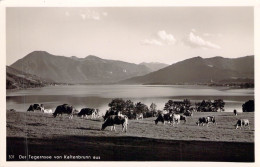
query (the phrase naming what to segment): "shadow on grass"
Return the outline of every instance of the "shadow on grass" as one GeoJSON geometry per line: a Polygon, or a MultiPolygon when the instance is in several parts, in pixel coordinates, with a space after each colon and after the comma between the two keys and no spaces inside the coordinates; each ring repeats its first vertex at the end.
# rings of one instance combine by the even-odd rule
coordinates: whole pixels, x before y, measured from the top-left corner
{"type": "MultiPolygon", "coordinates": [[[[43,138],[33,138],[11,137],[7,137],[7,160],[13,160],[18,161],[18,155],[25,155],[26,152],[31,155],[37,155],[41,156],[46,155],[50,155],[54,156],[58,155],[63,156],[63,155],[82,156],[100,156],[100,160],[105,161],[198,161],[233,162],[254,162],[254,143],[238,142],[223,142],[201,141],[164,140],[139,137],[122,136],[118,137],[82,136],[61,136],[63,137],[43,138]],[[8,159],[9,155],[15,155],[15,159],[8,159]]],[[[67,160],[74,161],[85,160],[83,159],[58,159],[63,161],[67,160]]],[[[91,129],[84,128],[84,130],[93,130],[91,129]]],[[[87,159],[91,161],[95,159],[87,159]]],[[[55,159],[50,159],[54,161],[55,159]]]]}

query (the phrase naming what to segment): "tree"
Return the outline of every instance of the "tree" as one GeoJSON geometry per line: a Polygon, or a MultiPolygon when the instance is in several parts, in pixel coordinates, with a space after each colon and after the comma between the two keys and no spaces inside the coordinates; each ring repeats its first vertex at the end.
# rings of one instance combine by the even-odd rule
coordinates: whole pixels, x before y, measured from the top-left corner
{"type": "Polygon", "coordinates": [[[131,117],[132,114],[133,116],[134,111],[134,107],[135,107],[133,102],[130,100],[126,100],[125,105],[125,112],[122,113],[130,117],[131,117]]]}
{"type": "Polygon", "coordinates": [[[123,112],[125,110],[126,104],[124,100],[120,98],[115,98],[117,99],[113,99],[108,105],[112,111],[114,111],[118,113],[119,112],[123,112]]]}
{"type": "Polygon", "coordinates": [[[225,102],[221,99],[216,99],[218,100],[214,100],[213,102],[210,100],[206,100],[208,101],[203,100],[202,102],[195,103],[195,104],[197,111],[202,112],[217,112],[218,110],[223,111],[224,111],[225,102]]]}
{"type": "Polygon", "coordinates": [[[148,106],[140,102],[139,102],[135,104],[134,115],[135,115],[143,113],[144,117],[148,117],[146,116],[149,111],[148,106]]]}
{"type": "Polygon", "coordinates": [[[246,102],[242,105],[242,108],[243,112],[254,112],[255,108],[254,107],[254,100],[250,100],[246,102]]]}
{"type": "Polygon", "coordinates": [[[169,113],[173,113],[175,105],[174,106],[174,101],[173,100],[169,100],[165,105],[164,110],[168,111],[169,113]]]}
{"type": "Polygon", "coordinates": [[[157,114],[157,105],[155,103],[151,103],[150,107],[150,111],[152,114],[152,116],[156,116],[157,114]]]}
{"type": "Polygon", "coordinates": [[[223,111],[224,111],[225,102],[221,99],[216,99],[218,100],[214,100],[213,105],[215,111],[217,112],[218,110],[223,111]]]}

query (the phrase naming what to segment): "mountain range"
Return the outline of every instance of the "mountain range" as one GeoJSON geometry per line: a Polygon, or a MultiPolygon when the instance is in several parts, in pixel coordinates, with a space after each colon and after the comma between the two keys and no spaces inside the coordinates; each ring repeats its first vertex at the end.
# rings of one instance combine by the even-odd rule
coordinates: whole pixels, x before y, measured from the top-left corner
{"type": "Polygon", "coordinates": [[[206,83],[219,82],[224,80],[227,81],[240,79],[241,80],[254,79],[254,56],[247,56],[239,58],[227,58],[219,57],[207,58],[195,57],[178,62],[171,65],[160,63],[143,63],[137,64],[114,60],[103,59],[96,56],[90,55],[83,58],[79,58],[75,56],[68,57],[62,56],[56,56],[44,51],[34,51],[11,65],[12,68],[16,69],[29,74],[35,75],[41,78],[59,83],[86,84],[106,84],[110,83],[131,84],[191,84],[206,83]]]}
{"type": "MultiPolygon", "coordinates": [[[[79,58],[75,56],[69,57],[60,56],[56,56],[44,51],[34,51],[23,58],[15,62],[11,67],[22,71],[28,73],[44,78],[52,80],[56,82],[67,83],[115,83],[121,80],[133,77],[147,74],[158,69],[161,64],[158,63],[156,67],[150,66],[148,68],[147,64],[137,64],[114,60],[110,60],[104,59],[91,55],[87,56],[84,58],[79,58]]],[[[166,66],[162,63],[163,67],[166,66]]]]}
{"type": "Polygon", "coordinates": [[[254,56],[245,56],[247,57],[235,58],[233,59],[220,57],[206,58],[204,59],[200,57],[196,57],[192,58],[176,63],[164,68],[154,72],[148,74],[143,76],[134,77],[120,82],[120,83],[131,84],[191,84],[206,83],[219,82],[224,80],[228,80],[247,79],[254,79],[254,56]]]}

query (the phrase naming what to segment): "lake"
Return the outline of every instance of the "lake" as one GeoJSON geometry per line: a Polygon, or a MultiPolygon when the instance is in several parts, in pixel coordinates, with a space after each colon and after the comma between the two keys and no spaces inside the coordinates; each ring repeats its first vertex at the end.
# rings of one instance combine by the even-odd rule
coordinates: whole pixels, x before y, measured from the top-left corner
{"type": "Polygon", "coordinates": [[[108,103],[114,98],[118,98],[129,99],[136,103],[140,101],[149,107],[153,101],[157,106],[157,108],[162,110],[166,102],[171,99],[174,100],[182,100],[186,98],[191,100],[192,104],[199,101],[211,99],[212,100],[222,98],[226,104],[225,107],[225,112],[232,112],[235,108],[238,112],[242,112],[242,104],[247,101],[254,98],[254,89],[232,89],[224,87],[214,87],[191,85],[74,85],[70,86],[51,86],[40,88],[34,88],[22,90],[7,90],[6,95],[6,101],[7,109],[14,109],[22,112],[27,111],[30,104],[36,103],[40,103],[44,104],[45,108],[50,108],[55,110],[56,106],[66,103],[74,106],[79,110],[84,107],[99,108],[102,114],[108,109],[108,103]]]}

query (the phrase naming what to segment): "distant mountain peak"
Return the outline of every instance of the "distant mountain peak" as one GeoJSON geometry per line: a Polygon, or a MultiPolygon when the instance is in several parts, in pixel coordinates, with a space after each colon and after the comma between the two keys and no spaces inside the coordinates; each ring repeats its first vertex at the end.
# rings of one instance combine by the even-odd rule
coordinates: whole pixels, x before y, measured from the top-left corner
{"type": "Polygon", "coordinates": [[[90,60],[98,60],[102,59],[98,57],[93,55],[89,55],[85,57],[85,59],[90,60]]]}

